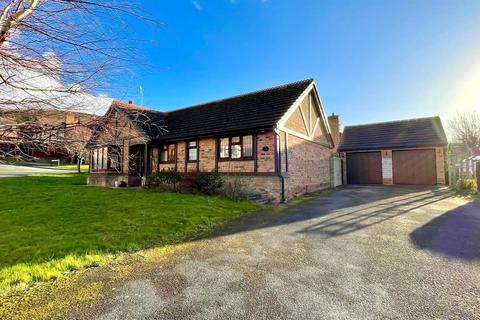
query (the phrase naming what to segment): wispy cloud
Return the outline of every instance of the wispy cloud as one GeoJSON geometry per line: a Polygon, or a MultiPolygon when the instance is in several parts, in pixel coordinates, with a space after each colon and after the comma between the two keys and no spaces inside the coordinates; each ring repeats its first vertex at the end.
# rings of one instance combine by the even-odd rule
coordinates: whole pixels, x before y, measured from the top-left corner
{"type": "Polygon", "coordinates": [[[197,11],[201,11],[202,10],[202,6],[200,5],[198,1],[194,0],[192,0],[192,3],[194,7],[197,11]]]}

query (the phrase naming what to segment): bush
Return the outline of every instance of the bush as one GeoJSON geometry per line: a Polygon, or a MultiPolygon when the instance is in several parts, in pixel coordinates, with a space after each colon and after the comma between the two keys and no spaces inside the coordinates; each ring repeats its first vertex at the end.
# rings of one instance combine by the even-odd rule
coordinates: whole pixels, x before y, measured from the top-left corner
{"type": "Polygon", "coordinates": [[[241,176],[233,176],[227,182],[222,190],[222,194],[228,198],[234,200],[246,199],[248,198],[250,194],[248,190],[248,186],[244,179],[243,180],[241,176]]]}
{"type": "Polygon", "coordinates": [[[468,179],[464,178],[466,179],[461,179],[457,181],[456,188],[457,191],[464,193],[473,193],[471,194],[477,193],[477,184],[475,180],[476,179],[468,179]]]}
{"type": "Polygon", "coordinates": [[[161,169],[163,170],[153,173],[149,178],[149,185],[152,187],[159,188],[164,190],[168,190],[179,191],[179,186],[182,178],[180,173],[174,169],[161,169]]]}
{"type": "Polygon", "coordinates": [[[199,191],[203,193],[208,195],[212,195],[219,194],[224,184],[224,182],[221,176],[218,172],[209,172],[207,173],[199,173],[196,180],[197,187],[199,191]]]}

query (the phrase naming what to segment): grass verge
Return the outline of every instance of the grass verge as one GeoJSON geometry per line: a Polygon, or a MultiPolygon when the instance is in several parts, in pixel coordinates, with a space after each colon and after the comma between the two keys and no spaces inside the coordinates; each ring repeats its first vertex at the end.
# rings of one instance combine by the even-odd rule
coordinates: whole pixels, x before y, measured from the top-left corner
{"type": "Polygon", "coordinates": [[[0,293],[8,292],[13,288],[22,288],[35,282],[58,278],[73,270],[100,265],[109,260],[115,253],[129,251],[175,243],[207,234],[220,225],[235,217],[242,215],[259,207],[257,203],[246,201],[234,201],[222,198],[199,195],[172,193],[164,193],[142,190],[99,188],[86,186],[86,176],[81,174],[61,174],[0,179],[0,220],[2,224],[0,239],[0,293]]]}

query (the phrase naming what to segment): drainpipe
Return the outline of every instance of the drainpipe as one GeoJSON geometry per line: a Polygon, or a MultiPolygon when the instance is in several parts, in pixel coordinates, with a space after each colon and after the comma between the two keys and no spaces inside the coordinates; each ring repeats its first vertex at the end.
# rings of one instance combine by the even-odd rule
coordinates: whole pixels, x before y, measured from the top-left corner
{"type": "Polygon", "coordinates": [[[281,155],[280,138],[280,134],[278,128],[274,128],[275,138],[275,166],[277,173],[280,178],[281,186],[281,193],[280,195],[281,203],[286,203],[285,192],[285,178],[283,174],[282,175],[281,160],[281,155]]]}

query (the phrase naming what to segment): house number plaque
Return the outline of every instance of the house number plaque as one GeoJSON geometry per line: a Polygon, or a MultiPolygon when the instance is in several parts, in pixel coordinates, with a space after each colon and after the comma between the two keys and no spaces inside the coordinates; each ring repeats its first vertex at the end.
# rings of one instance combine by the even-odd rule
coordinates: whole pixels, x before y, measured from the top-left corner
{"type": "Polygon", "coordinates": [[[269,147],[267,146],[263,146],[262,150],[265,152],[269,151],[269,147]]]}

